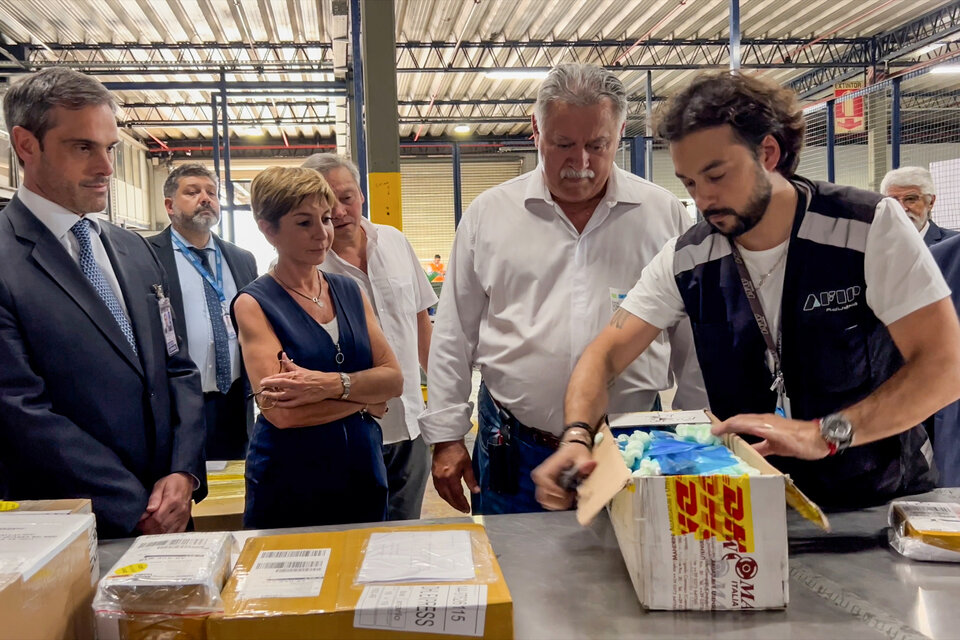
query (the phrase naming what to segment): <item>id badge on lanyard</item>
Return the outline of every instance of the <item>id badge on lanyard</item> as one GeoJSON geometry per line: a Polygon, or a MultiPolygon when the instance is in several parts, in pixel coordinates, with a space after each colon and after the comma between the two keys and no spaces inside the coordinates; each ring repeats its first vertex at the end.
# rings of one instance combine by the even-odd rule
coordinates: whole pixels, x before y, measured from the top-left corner
{"type": "Polygon", "coordinates": [[[773,380],[770,390],[776,392],[777,398],[775,413],[780,416],[788,419],[792,416],[789,397],[787,396],[781,364],[781,336],[780,331],[775,344],[771,334],[770,327],[760,301],[758,292],[751,278],[740,253],[732,238],[730,241],[733,258],[738,270],[743,288],[755,320],[762,335],[773,363],[773,380]]]}
{"type": "Polygon", "coordinates": [[[175,331],[172,307],[169,297],[165,295],[162,285],[152,285],[157,298],[161,324],[164,336],[164,340],[168,357],[180,352],[175,331]]]}

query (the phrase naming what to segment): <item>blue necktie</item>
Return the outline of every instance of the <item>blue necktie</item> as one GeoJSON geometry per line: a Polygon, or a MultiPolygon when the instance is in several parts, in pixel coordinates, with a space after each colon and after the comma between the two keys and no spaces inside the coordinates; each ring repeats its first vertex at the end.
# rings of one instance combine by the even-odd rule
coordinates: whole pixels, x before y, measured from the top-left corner
{"type": "MultiPolygon", "coordinates": [[[[206,302],[213,330],[215,353],[216,377],[217,390],[225,395],[229,390],[232,382],[230,353],[228,337],[224,323],[222,307],[218,295],[206,278],[202,278],[206,302]]],[[[200,258],[209,273],[210,265],[208,259],[208,250],[191,247],[189,249],[200,258]]]]}
{"type": "Polygon", "coordinates": [[[82,271],[105,304],[132,348],[136,355],[137,351],[136,342],[132,327],[119,301],[100,267],[95,260],[92,248],[89,229],[90,221],[86,219],[81,219],[71,227],[71,231],[77,239],[79,248],[79,264],[82,271]]]}

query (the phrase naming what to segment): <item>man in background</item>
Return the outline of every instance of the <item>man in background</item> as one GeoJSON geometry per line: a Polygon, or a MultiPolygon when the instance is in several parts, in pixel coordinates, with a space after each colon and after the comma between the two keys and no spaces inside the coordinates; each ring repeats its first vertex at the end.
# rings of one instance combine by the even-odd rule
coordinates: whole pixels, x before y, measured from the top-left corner
{"type": "Polygon", "coordinates": [[[428,309],[436,303],[437,298],[411,246],[401,232],[391,226],[372,223],[362,216],[363,194],[360,187],[359,171],[349,159],[332,154],[322,153],[311,156],[302,166],[316,170],[327,180],[337,197],[339,205],[333,210],[334,236],[332,248],[321,267],[324,272],[346,275],[354,279],[367,294],[389,344],[400,364],[404,380],[402,396],[387,401],[387,413],[379,420],[383,433],[383,453],[388,476],[388,520],[419,520],[428,471],[428,452],[417,423],[417,417],[424,408],[420,385],[420,366],[426,371],[432,330],[428,309]]]}
{"type": "Polygon", "coordinates": [[[957,235],[957,231],[942,228],[932,221],[932,211],[936,198],[935,187],[930,172],[922,167],[908,166],[889,171],[881,182],[880,190],[883,195],[896,199],[902,206],[910,219],[917,228],[927,246],[932,246],[952,236],[957,235]]]}
{"type": "Polygon", "coordinates": [[[12,202],[0,212],[0,252],[6,263],[0,275],[0,496],[5,499],[91,498],[100,538],[183,531],[189,523],[192,499],[199,501],[206,493],[203,453],[202,399],[198,374],[173,330],[166,274],[144,238],[103,220],[118,137],[115,99],[98,81],[66,68],[53,67],[25,77],[10,88],[4,98],[4,114],[10,140],[23,172],[23,182],[12,202]]]}
{"type": "Polygon", "coordinates": [[[204,416],[206,428],[206,458],[210,460],[232,460],[245,458],[246,447],[253,423],[252,403],[247,398],[249,385],[244,374],[236,336],[229,314],[229,305],[236,293],[257,277],[255,258],[251,253],[219,237],[211,231],[220,221],[217,179],[211,171],[199,163],[179,165],[168,176],[163,186],[164,204],[171,223],[165,230],[149,239],[166,271],[170,282],[169,296],[174,309],[174,325],[182,343],[199,370],[204,398],[204,416]]]}

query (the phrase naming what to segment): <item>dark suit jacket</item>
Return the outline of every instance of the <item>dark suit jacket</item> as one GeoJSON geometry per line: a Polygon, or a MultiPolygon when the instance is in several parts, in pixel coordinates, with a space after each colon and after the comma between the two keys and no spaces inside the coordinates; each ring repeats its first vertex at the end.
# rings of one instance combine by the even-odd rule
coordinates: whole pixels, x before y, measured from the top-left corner
{"type": "MultiPolygon", "coordinates": [[[[171,227],[169,226],[160,233],[148,238],[168,275],[170,283],[170,295],[174,311],[174,323],[179,338],[189,353],[189,345],[187,341],[186,326],[182,295],[174,249],[171,239],[171,227]]],[[[225,262],[234,278],[238,292],[257,277],[257,269],[255,257],[252,253],[213,235],[215,242],[223,254],[225,262]]],[[[248,401],[246,410],[248,434],[252,429],[253,421],[252,402],[248,401]]],[[[245,380],[245,374],[241,367],[241,375],[245,380]]],[[[245,382],[245,387],[250,385],[245,382]]]]}
{"type": "Polygon", "coordinates": [[[104,222],[100,236],[118,278],[140,354],[136,356],[103,301],[55,236],[16,197],[0,213],[0,255],[5,263],[0,272],[0,489],[4,498],[21,499],[91,497],[101,538],[131,535],[144,509],[155,481],[173,472],[189,472],[202,481],[193,498],[200,501],[206,492],[203,446],[202,400],[198,371],[184,351],[171,357],[167,355],[154,285],[169,286],[159,260],[142,237],[104,222]]]}
{"type": "MultiPolygon", "coordinates": [[[[940,487],[960,487],[960,400],[938,411],[934,417],[934,459],[940,471],[940,487]]],[[[960,312],[960,236],[953,231],[952,237],[931,247],[931,251],[952,291],[952,300],[959,314],[960,312]]]]}
{"type": "Polygon", "coordinates": [[[932,247],[943,240],[960,234],[960,232],[948,229],[944,229],[930,220],[928,229],[923,238],[925,243],[928,247],[932,247]]]}

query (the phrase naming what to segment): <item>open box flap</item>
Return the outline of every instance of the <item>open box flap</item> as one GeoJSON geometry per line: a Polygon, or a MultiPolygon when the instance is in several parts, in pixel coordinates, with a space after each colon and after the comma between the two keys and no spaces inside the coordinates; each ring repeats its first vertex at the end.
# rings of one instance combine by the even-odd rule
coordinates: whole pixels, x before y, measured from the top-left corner
{"type": "Polygon", "coordinates": [[[631,476],[631,471],[624,463],[617,443],[608,426],[604,423],[599,432],[603,434],[602,440],[594,446],[593,457],[597,464],[596,468],[581,484],[578,489],[577,521],[585,526],[629,483],[631,476]]]}
{"type": "MultiPolygon", "coordinates": [[[[582,525],[589,524],[614,496],[630,482],[632,472],[624,463],[615,439],[607,426],[603,425],[599,431],[604,434],[602,441],[594,447],[593,456],[598,465],[590,476],[583,481],[578,490],[577,520],[582,525]]],[[[788,475],[782,473],[767,461],[751,446],[736,434],[725,434],[722,439],[725,445],[744,461],[766,475],[782,475],[785,480],[785,502],[801,515],[825,531],[830,531],[829,520],[820,508],[799,490],[788,475]]],[[[672,412],[648,412],[633,414],[623,414],[611,420],[621,426],[627,426],[629,416],[634,419],[632,426],[636,426],[638,420],[644,424],[657,424],[661,426],[670,426],[684,421],[670,421],[668,417],[672,412]],[[655,414],[657,419],[645,419],[641,416],[655,414]]],[[[707,410],[704,415],[714,424],[720,421],[707,410]]],[[[679,415],[690,412],[675,412],[679,415]]]]}

